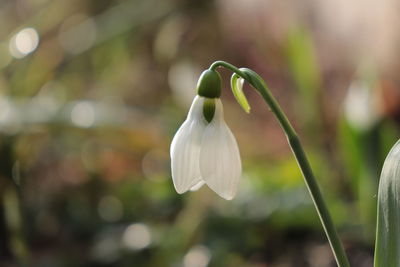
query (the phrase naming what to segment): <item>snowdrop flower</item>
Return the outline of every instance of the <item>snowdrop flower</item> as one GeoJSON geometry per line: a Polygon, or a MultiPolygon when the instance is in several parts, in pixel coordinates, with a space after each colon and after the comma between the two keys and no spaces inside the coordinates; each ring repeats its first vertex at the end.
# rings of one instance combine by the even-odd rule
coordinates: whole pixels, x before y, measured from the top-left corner
{"type": "Polygon", "coordinates": [[[360,80],[355,80],[351,85],[348,90],[344,103],[344,114],[346,118],[350,125],[361,131],[365,131],[372,128],[379,120],[379,116],[378,111],[374,102],[374,98],[373,89],[366,81],[360,80]]]}
{"type": "Polygon", "coordinates": [[[198,90],[198,94],[193,101],[186,120],[179,129],[173,139],[170,150],[172,174],[173,182],[176,190],[180,195],[191,189],[196,189],[205,184],[223,198],[230,200],[235,196],[240,178],[241,174],[241,161],[238,146],[234,136],[224,121],[222,104],[219,98],[221,88],[219,75],[216,71],[206,70],[201,76],[197,86],[198,90]]]}

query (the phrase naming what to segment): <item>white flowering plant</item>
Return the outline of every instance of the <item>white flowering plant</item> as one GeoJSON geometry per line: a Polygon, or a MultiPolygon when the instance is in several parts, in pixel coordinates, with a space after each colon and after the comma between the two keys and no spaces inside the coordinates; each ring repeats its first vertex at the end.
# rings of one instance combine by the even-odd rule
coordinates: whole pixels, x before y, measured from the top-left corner
{"type": "MultiPolygon", "coordinates": [[[[251,109],[243,92],[243,85],[246,80],[263,98],[278,121],[284,132],[301,171],[305,182],[329,242],[338,266],[343,267],[350,266],[341,242],[338,236],[325,202],[305,153],[294,129],[264,81],[258,74],[247,68],[238,68],[224,61],[216,61],[200,76],[197,86],[197,94],[190,108],[187,118],[175,135],[172,142],[170,152],[173,183],[177,192],[181,194],[193,189],[199,188],[205,184],[223,198],[229,200],[235,197],[240,179],[242,169],[239,149],[235,138],[231,131],[224,121],[222,103],[220,99],[221,91],[221,79],[216,69],[220,67],[225,67],[233,72],[231,79],[231,89],[237,101],[248,114],[251,109]]],[[[400,140],[393,147],[386,158],[381,175],[378,196],[378,207],[374,267],[400,267],[400,140]]]]}
{"type": "Polygon", "coordinates": [[[276,100],[271,93],[263,79],[255,72],[247,68],[238,68],[224,61],[216,61],[200,76],[197,86],[197,95],[193,101],[186,119],[173,138],[170,150],[172,175],[173,183],[177,192],[181,194],[204,185],[205,184],[223,198],[229,200],[235,197],[240,179],[242,169],[240,155],[236,140],[224,120],[222,103],[220,99],[221,91],[221,78],[216,68],[223,67],[233,72],[231,79],[231,88],[237,101],[247,113],[251,110],[243,91],[243,85],[246,80],[263,98],[277,119],[285,134],[303,175],[305,182],[330,244],[338,266],[343,267],[350,266],[347,258],[312,170],[297,134],[276,100]]]}
{"type": "Polygon", "coordinates": [[[235,196],[241,173],[241,161],[238,146],[234,136],[226,124],[223,117],[223,108],[221,100],[219,98],[221,89],[219,74],[214,71],[208,70],[202,73],[198,87],[198,94],[194,99],[187,118],[178,131],[173,139],[171,146],[172,175],[175,188],[178,193],[183,193],[189,190],[206,184],[220,196],[228,200],[232,199],[235,196]]]}

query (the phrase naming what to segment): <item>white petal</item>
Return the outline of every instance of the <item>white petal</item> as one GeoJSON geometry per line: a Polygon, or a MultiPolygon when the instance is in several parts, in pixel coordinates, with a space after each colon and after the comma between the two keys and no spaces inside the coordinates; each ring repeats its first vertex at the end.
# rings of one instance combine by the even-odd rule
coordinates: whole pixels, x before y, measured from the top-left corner
{"type": "Polygon", "coordinates": [[[223,119],[222,104],[219,99],[216,102],[216,111],[213,119],[207,126],[203,134],[202,145],[200,156],[200,170],[202,178],[210,188],[222,197],[228,200],[232,199],[235,196],[241,175],[241,161],[238,146],[235,138],[223,119]]]}
{"type": "Polygon", "coordinates": [[[190,191],[196,191],[200,189],[205,183],[202,179],[201,181],[200,181],[196,184],[190,188],[190,191]]]}
{"type": "Polygon", "coordinates": [[[181,194],[187,191],[201,181],[201,177],[199,167],[200,146],[201,144],[202,136],[206,126],[206,122],[202,112],[204,98],[198,96],[194,99],[187,118],[173,138],[170,149],[171,163],[172,175],[174,186],[177,192],[181,194]]]}

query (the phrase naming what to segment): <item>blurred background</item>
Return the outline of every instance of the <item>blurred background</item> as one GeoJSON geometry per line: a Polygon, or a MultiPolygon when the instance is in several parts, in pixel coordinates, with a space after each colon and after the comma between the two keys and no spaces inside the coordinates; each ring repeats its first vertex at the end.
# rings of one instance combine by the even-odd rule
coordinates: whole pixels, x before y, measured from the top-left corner
{"type": "Polygon", "coordinates": [[[325,1],[203,0],[0,0],[0,266],[157,266],[198,267],[215,266],[322,267],[335,266],[328,244],[298,168],[279,126],[259,96],[251,89],[246,90],[252,110],[250,115],[244,113],[234,100],[229,87],[230,72],[220,69],[224,81],[223,100],[226,119],[238,141],[243,163],[243,176],[237,197],[232,201],[224,201],[205,187],[195,192],[178,195],[173,188],[170,171],[169,146],[175,132],[185,119],[199,74],[215,60],[225,60],[239,67],[249,67],[262,75],[297,129],[353,266],[372,266],[375,224],[376,194],[380,171],[385,156],[400,135],[399,22],[399,2],[394,0],[329,0],[325,1]]]}

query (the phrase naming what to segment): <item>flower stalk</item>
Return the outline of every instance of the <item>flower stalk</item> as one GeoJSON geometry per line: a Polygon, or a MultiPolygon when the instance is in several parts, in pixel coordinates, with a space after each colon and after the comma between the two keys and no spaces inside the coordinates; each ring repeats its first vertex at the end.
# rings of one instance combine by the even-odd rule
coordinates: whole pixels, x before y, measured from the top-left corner
{"type": "MultiPolygon", "coordinates": [[[[237,79],[236,75],[245,80],[255,88],[263,98],[275,116],[286,135],[288,142],[300,168],[305,182],[312,199],[315,207],[337,263],[339,267],[350,267],[349,262],[345,253],[341,242],[339,238],[328,209],[326,205],[312,170],[296,132],[287,117],[261,77],[256,73],[250,69],[244,68],[239,69],[229,63],[222,61],[216,61],[210,66],[210,70],[215,71],[219,67],[223,67],[233,72],[234,72],[233,79],[237,79]]],[[[247,113],[249,109],[246,105],[247,101],[242,101],[240,103],[247,113]]],[[[238,100],[237,94],[242,94],[233,88],[235,96],[238,100]]]]}

